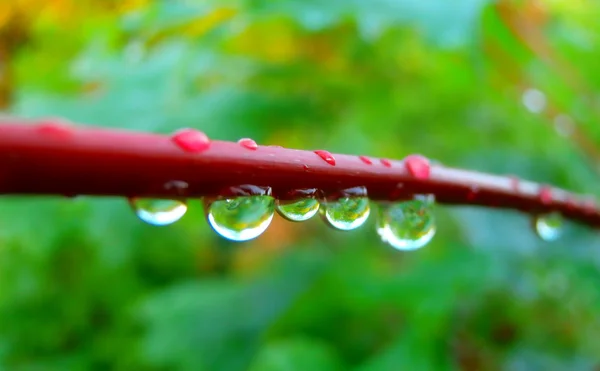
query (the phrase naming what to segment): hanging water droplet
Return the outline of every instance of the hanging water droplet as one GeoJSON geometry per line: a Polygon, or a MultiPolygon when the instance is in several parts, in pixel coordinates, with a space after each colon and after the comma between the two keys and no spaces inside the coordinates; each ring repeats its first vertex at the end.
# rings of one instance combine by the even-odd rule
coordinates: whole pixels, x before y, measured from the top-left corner
{"type": "Polygon", "coordinates": [[[435,222],[432,207],[433,201],[420,197],[413,200],[381,206],[377,223],[377,232],[380,236],[383,242],[387,243],[396,249],[406,251],[419,249],[429,243],[435,234],[436,230],[435,222]]]}
{"type": "Polygon", "coordinates": [[[293,222],[302,222],[311,218],[319,211],[319,202],[316,198],[318,190],[314,188],[307,189],[298,189],[288,192],[288,193],[284,200],[277,200],[277,210],[281,216],[293,222]]]}
{"type": "Polygon", "coordinates": [[[285,201],[279,200],[277,203],[277,210],[281,216],[291,221],[299,222],[307,220],[311,218],[318,212],[320,204],[319,204],[318,200],[309,198],[297,200],[291,201],[285,201]]]}
{"type": "Polygon", "coordinates": [[[535,217],[534,222],[535,231],[540,238],[545,241],[553,241],[557,239],[561,236],[562,232],[563,224],[563,218],[561,214],[556,212],[551,213],[539,215],[535,217]]]}
{"type": "Polygon", "coordinates": [[[289,192],[281,199],[277,201],[277,210],[280,215],[286,219],[291,221],[298,222],[307,220],[313,217],[318,212],[320,205],[319,201],[316,199],[319,192],[316,188],[310,188],[308,189],[296,189],[289,192]]]}
{"type": "Polygon", "coordinates": [[[205,204],[205,208],[210,226],[220,235],[225,238],[234,241],[245,241],[253,239],[262,234],[269,226],[273,217],[275,208],[275,202],[273,197],[266,195],[252,195],[248,196],[239,196],[216,200],[205,204]]]}
{"type": "Polygon", "coordinates": [[[356,187],[344,190],[340,192],[339,196],[332,201],[327,201],[321,209],[321,215],[328,225],[336,229],[346,231],[355,229],[363,225],[366,221],[370,213],[370,208],[369,199],[367,196],[367,191],[365,187],[356,187]]]}
{"type": "Polygon", "coordinates": [[[129,202],[139,219],[149,224],[157,226],[163,226],[171,224],[181,219],[185,214],[187,210],[187,204],[183,201],[179,200],[165,199],[139,198],[131,198],[129,202]]]}

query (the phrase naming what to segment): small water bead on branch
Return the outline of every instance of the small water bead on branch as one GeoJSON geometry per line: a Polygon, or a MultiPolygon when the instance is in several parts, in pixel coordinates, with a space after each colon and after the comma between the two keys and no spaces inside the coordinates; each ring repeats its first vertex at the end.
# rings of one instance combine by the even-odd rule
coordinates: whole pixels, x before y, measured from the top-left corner
{"type": "Polygon", "coordinates": [[[381,204],[378,212],[377,231],[383,242],[387,243],[397,250],[402,250],[406,251],[419,249],[429,243],[435,234],[436,230],[435,220],[433,212],[434,200],[432,196],[417,195],[413,200],[403,201],[395,203],[381,204]]]}
{"type": "Polygon", "coordinates": [[[276,202],[276,209],[281,216],[290,221],[297,222],[305,221],[313,217],[318,211],[320,207],[320,204],[317,198],[319,191],[315,188],[308,189],[301,189],[290,191],[284,199],[278,199],[276,202]]]}
{"type": "Polygon", "coordinates": [[[348,231],[361,227],[367,220],[370,213],[370,205],[366,187],[359,186],[342,190],[333,195],[328,196],[324,201],[321,211],[321,215],[324,221],[332,228],[343,231],[348,231]]]}
{"type": "Polygon", "coordinates": [[[250,150],[256,150],[259,148],[258,147],[257,143],[253,140],[249,138],[243,138],[239,140],[238,139],[238,144],[239,144],[243,147],[250,150]]]}
{"type": "Polygon", "coordinates": [[[173,134],[171,138],[174,143],[180,148],[185,151],[191,153],[199,153],[208,150],[211,144],[210,139],[203,132],[193,129],[189,128],[185,128],[177,131],[173,134]]]}
{"type": "Polygon", "coordinates": [[[314,153],[320,157],[323,160],[329,164],[333,166],[337,165],[336,164],[336,161],[334,156],[328,151],[324,150],[315,150],[314,153]]]}
{"type": "Polygon", "coordinates": [[[224,238],[234,241],[247,241],[255,238],[262,234],[268,227],[273,219],[275,208],[275,201],[271,194],[271,188],[248,185],[235,186],[228,189],[215,199],[209,199],[205,198],[204,202],[207,219],[212,229],[224,238]]]}

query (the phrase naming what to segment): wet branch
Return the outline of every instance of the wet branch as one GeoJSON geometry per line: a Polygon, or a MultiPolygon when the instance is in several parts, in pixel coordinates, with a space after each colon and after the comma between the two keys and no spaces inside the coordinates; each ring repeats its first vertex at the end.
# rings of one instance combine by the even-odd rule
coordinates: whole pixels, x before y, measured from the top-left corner
{"type": "Polygon", "coordinates": [[[499,176],[429,164],[425,158],[411,156],[403,160],[383,160],[378,158],[289,149],[275,146],[255,146],[253,141],[246,139],[240,142],[210,141],[204,134],[190,129],[181,131],[170,136],[86,127],[73,127],[59,122],[43,121],[32,123],[12,119],[0,121],[0,194],[49,195],[80,195],[140,197],[199,197],[223,194],[230,187],[245,184],[271,187],[274,197],[286,198],[290,191],[298,189],[317,188],[330,195],[349,187],[366,186],[370,199],[384,201],[411,199],[416,194],[434,194],[437,203],[453,205],[476,205],[493,208],[513,209],[533,214],[557,211],[567,218],[596,227],[600,227],[600,215],[593,200],[555,188],[507,176],[499,176]],[[173,187],[174,182],[186,187],[173,187]]]}

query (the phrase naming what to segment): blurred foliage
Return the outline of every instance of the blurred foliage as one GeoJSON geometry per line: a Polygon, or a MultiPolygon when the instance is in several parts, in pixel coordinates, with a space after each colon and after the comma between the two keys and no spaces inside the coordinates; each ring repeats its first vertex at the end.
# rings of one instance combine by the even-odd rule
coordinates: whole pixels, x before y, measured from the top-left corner
{"type": "MultiPolygon", "coordinates": [[[[600,364],[598,311],[600,307],[598,237],[582,227],[570,226],[564,238],[548,245],[535,239],[525,215],[469,208],[437,209],[438,234],[430,245],[419,251],[401,254],[380,243],[371,223],[358,231],[345,233],[328,230],[319,219],[296,225],[276,217],[265,235],[242,245],[221,240],[205,225],[201,203],[192,200],[188,214],[174,226],[158,228],[141,224],[123,199],[66,199],[6,197],[0,201],[0,366],[8,370],[361,370],[595,370],[600,364]]],[[[418,1],[410,0],[168,0],[3,0],[0,4],[0,104],[8,113],[27,117],[62,116],[80,123],[167,133],[184,126],[200,128],[213,138],[232,140],[249,136],[264,144],[398,158],[416,151],[450,165],[511,174],[584,192],[595,192],[598,172],[599,114],[600,4],[583,0],[418,1]]]]}

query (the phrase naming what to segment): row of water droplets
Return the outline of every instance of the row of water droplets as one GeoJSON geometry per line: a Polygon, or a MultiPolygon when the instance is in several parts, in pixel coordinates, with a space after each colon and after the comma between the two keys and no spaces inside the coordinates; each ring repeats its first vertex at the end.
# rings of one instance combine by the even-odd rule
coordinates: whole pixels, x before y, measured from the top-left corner
{"type": "MultiPolygon", "coordinates": [[[[318,197],[319,192],[315,189],[305,189],[293,191],[302,197],[289,200],[278,200],[271,196],[269,188],[248,186],[234,188],[260,190],[251,194],[210,199],[204,198],[205,215],[211,228],[224,238],[234,241],[246,241],[256,238],[266,231],[274,216],[275,211],[284,218],[293,222],[301,222],[309,220],[318,213],[328,226],[341,231],[350,231],[358,228],[365,224],[371,213],[371,202],[364,187],[356,187],[340,191],[335,199],[318,197]]],[[[412,200],[378,203],[376,230],[382,241],[399,250],[413,250],[423,247],[431,241],[436,231],[436,224],[433,210],[435,202],[432,195],[417,195],[412,200]]],[[[149,224],[159,226],[169,225],[181,219],[187,211],[187,204],[185,200],[132,198],[130,204],[140,219],[149,224]]],[[[560,212],[536,215],[533,220],[533,226],[538,236],[545,241],[553,241],[561,236],[564,222],[560,212]]]]}
{"type": "MultiPolygon", "coordinates": [[[[268,228],[276,211],[285,219],[295,222],[306,221],[320,212],[322,219],[331,227],[338,230],[347,231],[353,230],[365,224],[371,212],[370,201],[365,187],[356,187],[339,191],[336,197],[323,198],[319,199],[317,189],[301,189],[295,191],[284,200],[275,200],[270,194],[270,189],[246,185],[235,188],[239,195],[234,197],[223,197],[211,200],[204,199],[205,212],[210,226],[221,236],[234,241],[245,241],[258,237],[268,228]]],[[[437,230],[433,213],[434,199],[432,195],[417,195],[414,199],[401,202],[379,203],[376,230],[382,240],[398,250],[413,250],[424,246],[431,241],[437,230]]],[[[145,209],[140,207],[145,200],[133,200],[132,204],[139,217],[150,224],[163,225],[173,223],[182,217],[187,207],[183,200],[149,200],[154,205],[149,205],[155,212],[155,217],[145,209]]],[[[210,141],[204,133],[191,129],[184,129],[174,134],[172,138],[177,145],[188,152],[202,152],[210,148],[210,141]]],[[[546,241],[555,240],[560,236],[562,229],[562,216],[556,213],[535,216],[533,224],[538,236],[546,241]]],[[[429,160],[416,154],[405,157],[404,163],[409,175],[421,180],[429,178],[430,172],[429,160]]],[[[336,166],[335,157],[329,152],[324,150],[317,150],[313,152],[329,165],[336,166]]],[[[247,138],[239,139],[238,144],[249,150],[255,151],[259,148],[254,140],[247,138]]],[[[357,158],[366,165],[373,165],[373,160],[364,155],[357,158]]],[[[378,161],[385,167],[392,167],[392,162],[385,158],[378,161]]],[[[549,196],[545,191],[540,196],[549,196]]]]}
{"type": "MultiPolygon", "coordinates": [[[[224,238],[234,241],[246,241],[256,238],[268,228],[276,211],[287,220],[297,222],[309,220],[318,213],[329,226],[337,230],[348,231],[356,229],[365,224],[371,213],[371,204],[365,187],[357,187],[346,189],[326,198],[321,196],[317,189],[303,189],[292,192],[290,200],[278,200],[271,196],[270,188],[245,185],[234,188],[236,195],[204,200],[206,218],[212,229],[224,238]]],[[[417,196],[412,200],[391,203],[379,204],[377,219],[377,232],[383,241],[400,250],[413,250],[424,246],[433,238],[436,229],[433,212],[434,199],[430,196],[417,196]]],[[[188,208],[185,200],[176,200],[133,198],[129,201],[139,218],[146,223],[161,226],[171,224],[182,218],[188,208]]]]}
{"type": "MultiPolygon", "coordinates": [[[[297,222],[308,220],[320,211],[322,217],[332,227],[341,230],[353,230],[364,224],[370,215],[370,203],[364,187],[357,187],[341,191],[338,198],[318,200],[315,190],[299,190],[295,191],[297,197],[290,201],[276,200],[266,190],[253,194],[260,187],[242,186],[251,189],[247,194],[204,201],[208,220],[212,228],[225,238],[237,241],[244,241],[257,237],[266,230],[272,219],[275,210],[286,219],[297,222]]],[[[435,225],[432,212],[433,200],[430,196],[416,196],[413,200],[381,204],[378,213],[377,231],[383,240],[398,249],[407,250],[422,247],[430,241],[435,233],[435,225]]],[[[154,225],[166,225],[171,224],[182,218],[187,210],[187,203],[181,199],[155,199],[133,198],[129,201],[140,219],[154,225]]],[[[181,129],[170,138],[182,150],[192,153],[200,153],[209,149],[212,141],[202,132],[192,129],[181,129]]],[[[532,221],[538,236],[547,241],[556,239],[562,234],[563,219],[561,213],[554,212],[538,215],[532,221]]],[[[429,161],[423,157],[415,155],[405,157],[404,164],[409,174],[415,178],[423,180],[428,178],[430,173],[429,161]]],[[[44,135],[60,139],[68,139],[72,133],[70,126],[59,121],[50,121],[39,124],[36,130],[44,135]]],[[[524,103],[531,111],[535,111],[528,106],[543,107],[545,102],[536,91],[528,91],[524,98],[524,103]]],[[[336,160],[332,154],[322,149],[313,152],[331,166],[336,166],[336,160]]],[[[239,146],[255,152],[259,147],[253,139],[243,138],[238,141],[239,146]]],[[[542,203],[552,202],[552,195],[549,188],[541,188],[539,196],[542,203]]],[[[175,181],[167,184],[167,188],[187,188],[187,183],[175,181]]],[[[373,160],[365,155],[357,158],[367,165],[374,165],[373,160]]],[[[378,161],[385,167],[392,167],[392,162],[385,158],[378,161]]],[[[476,189],[469,193],[467,198],[471,200],[476,197],[476,189]]],[[[513,188],[518,188],[518,179],[513,178],[513,188]]],[[[595,204],[589,207],[595,210],[595,204]]]]}

